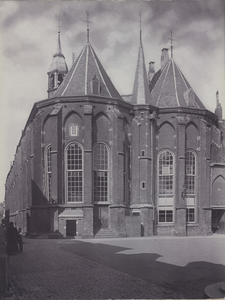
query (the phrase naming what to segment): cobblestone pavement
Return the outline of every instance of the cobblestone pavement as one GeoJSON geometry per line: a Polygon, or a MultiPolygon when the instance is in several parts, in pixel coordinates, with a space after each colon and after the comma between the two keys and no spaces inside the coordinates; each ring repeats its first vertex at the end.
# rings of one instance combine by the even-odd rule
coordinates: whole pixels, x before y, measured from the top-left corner
{"type": "MultiPolygon", "coordinates": [[[[52,299],[56,300],[73,299],[176,299],[203,298],[203,286],[219,281],[225,280],[225,264],[217,264],[221,260],[219,253],[204,257],[205,245],[216,245],[216,249],[225,242],[224,235],[221,242],[220,238],[203,239],[202,248],[198,249],[203,260],[208,260],[207,265],[198,264],[191,269],[183,267],[192,259],[189,252],[184,260],[185,255],[180,257],[180,263],[176,263],[172,254],[162,255],[162,251],[174,251],[174,256],[178,256],[175,248],[177,243],[184,244],[185,239],[175,238],[162,240],[156,238],[132,239],[79,240],[72,240],[24,239],[24,252],[10,257],[9,262],[10,280],[16,292],[18,299],[52,299]],[[162,259],[171,260],[170,264],[162,259]],[[190,276],[184,275],[190,270],[190,276]],[[191,281],[185,287],[187,280],[191,281]],[[187,289],[193,292],[188,294],[187,289]],[[198,284],[203,284],[199,289],[198,284]],[[156,261],[161,258],[161,262],[156,261]]],[[[189,239],[189,243],[194,246],[193,240],[189,239]]],[[[200,240],[195,238],[194,242],[200,240]]]]}

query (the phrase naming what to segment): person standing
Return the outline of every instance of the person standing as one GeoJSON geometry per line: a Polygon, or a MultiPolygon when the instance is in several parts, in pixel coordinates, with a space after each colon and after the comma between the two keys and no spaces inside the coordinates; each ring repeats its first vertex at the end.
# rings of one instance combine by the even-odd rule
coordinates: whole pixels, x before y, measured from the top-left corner
{"type": "Polygon", "coordinates": [[[20,227],[19,228],[17,234],[17,240],[19,248],[19,252],[22,252],[23,250],[23,246],[22,235],[22,231],[20,227]]]}
{"type": "Polygon", "coordinates": [[[8,255],[12,255],[18,252],[17,234],[17,230],[14,226],[12,221],[11,223],[10,221],[9,226],[6,231],[6,243],[7,241],[6,247],[6,251],[8,255]]]}

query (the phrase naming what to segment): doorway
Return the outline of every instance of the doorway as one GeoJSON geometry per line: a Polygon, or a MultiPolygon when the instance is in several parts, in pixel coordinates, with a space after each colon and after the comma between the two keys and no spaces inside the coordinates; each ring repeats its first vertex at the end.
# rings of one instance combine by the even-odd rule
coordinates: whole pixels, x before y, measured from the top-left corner
{"type": "Polygon", "coordinates": [[[66,220],[66,236],[76,236],[76,220],[66,220]]]}
{"type": "Polygon", "coordinates": [[[109,223],[109,217],[108,206],[104,206],[104,205],[99,206],[95,205],[94,210],[94,228],[95,232],[97,232],[101,229],[108,229],[109,223]]]}
{"type": "Polygon", "coordinates": [[[212,212],[212,229],[213,233],[224,233],[225,225],[225,218],[224,209],[213,209],[212,212]]]}

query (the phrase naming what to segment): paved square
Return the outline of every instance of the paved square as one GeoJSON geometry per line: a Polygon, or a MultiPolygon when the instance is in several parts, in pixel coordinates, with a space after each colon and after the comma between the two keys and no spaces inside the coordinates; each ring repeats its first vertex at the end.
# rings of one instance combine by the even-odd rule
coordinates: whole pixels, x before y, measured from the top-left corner
{"type": "Polygon", "coordinates": [[[11,281],[16,290],[19,299],[120,299],[178,299],[203,298],[204,288],[211,283],[225,280],[225,257],[224,253],[225,241],[225,235],[216,235],[208,237],[160,237],[113,239],[93,239],[89,240],[67,239],[56,240],[40,239],[24,239],[24,252],[9,258],[11,281]]]}

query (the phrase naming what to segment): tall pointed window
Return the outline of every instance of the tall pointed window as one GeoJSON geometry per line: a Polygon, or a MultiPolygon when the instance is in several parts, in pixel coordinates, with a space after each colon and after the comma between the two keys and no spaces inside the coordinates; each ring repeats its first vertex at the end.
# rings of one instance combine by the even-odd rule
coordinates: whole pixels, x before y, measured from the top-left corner
{"type": "Polygon", "coordinates": [[[186,186],[186,207],[187,205],[186,214],[186,222],[189,223],[194,223],[196,220],[196,156],[194,152],[190,150],[186,152],[185,163],[186,161],[186,176],[185,180],[186,186]]]}
{"type": "Polygon", "coordinates": [[[172,223],[174,220],[174,216],[173,218],[174,212],[174,157],[171,151],[167,150],[166,150],[162,152],[161,152],[158,157],[158,217],[159,223],[172,223]]]}
{"type": "Polygon", "coordinates": [[[52,149],[51,145],[47,147],[46,152],[46,157],[45,161],[46,165],[46,195],[49,202],[50,204],[52,201],[52,155],[51,153],[52,149]]]}
{"type": "Polygon", "coordinates": [[[94,148],[94,160],[93,158],[94,164],[94,201],[97,202],[104,202],[108,201],[108,194],[109,166],[109,151],[107,146],[103,143],[97,143],[94,148]]]}
{"type": "Polygon", "coordinates": [[[66,190],[67,202],[82,202],[83,198],[83,150],[81,146],[77,143],[70,143],[66,150],[66,190]]]}

